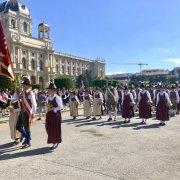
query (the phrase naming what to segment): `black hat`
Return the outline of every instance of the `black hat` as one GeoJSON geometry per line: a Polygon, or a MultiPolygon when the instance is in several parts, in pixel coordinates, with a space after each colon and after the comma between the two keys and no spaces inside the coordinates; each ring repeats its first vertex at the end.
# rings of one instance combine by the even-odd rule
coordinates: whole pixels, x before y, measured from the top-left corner
{"type": "Polygon", "coordinates": [[[147,87],[146,86],[143,82],[140,87],[143,88],[147,87]]]}
{"type": "Polygon", "coordinates": [[[57,88],[54,83],[54,82],[51,81],[48,88],[45,89],[57,89],[57,88]]]}
{"type": "Polygon", "coordinates": [[[24,78],[24,81],[20,84],[27,85],[31,86],[30,80],[28,78],[24,78]]]}
{"type": "Polygon", "coordinates": [[[124,90],[129,90],[128,86],[124,86],[124,90]]]}
{"type": "Polygon", "coordinates": [[[175,89],[176,88],[174,84],[173,86],[172,84],[171,89],[175,89]]]}

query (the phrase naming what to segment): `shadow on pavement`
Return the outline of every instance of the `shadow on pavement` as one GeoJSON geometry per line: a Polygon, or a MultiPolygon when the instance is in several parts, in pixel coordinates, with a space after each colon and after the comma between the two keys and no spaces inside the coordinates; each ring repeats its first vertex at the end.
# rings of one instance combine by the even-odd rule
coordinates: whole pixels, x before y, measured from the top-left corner
{"type": "Polygon", "coordinates": [[[160,128],[159,124],[153,124],[149,125],[145,125],[132,128],[135,130],[146,129],[159,128],[160,128]]]}
{"type": "Polygon", "coordinates": [[[117,128],[126,127],[124,128],[129,127],[137,127],[137,126],[142,124],[140,122],[136,123],[124,123],[122,120],[121,124],[113,127],[111,128],[117,128]]]}
{"type": "Polygon", "coordinates": [[[0,150],[3,149],[7,148],[12,147],[12,142],[8,143],[5,144],[1,145],[0,146],[0,150]]]}
{"type": "Polygon", "coordinates": [[[0,156],[0,161],[8,160],[13,159],[15,159],[21,157],[35,156],[44,154],[51,153],[49,150],[49,147],[45,147],[41,148],[30,150],[25,151],[16,153],[14,154],[5,154],[0,156]]]}

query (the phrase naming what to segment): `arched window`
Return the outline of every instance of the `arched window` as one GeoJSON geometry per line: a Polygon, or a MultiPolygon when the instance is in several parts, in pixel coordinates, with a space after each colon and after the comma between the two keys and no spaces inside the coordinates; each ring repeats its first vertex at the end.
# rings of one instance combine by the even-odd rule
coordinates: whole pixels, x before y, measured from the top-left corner
{"type": "Polygon", "coordinates": [[[27,23],[25,22],[23,22],[23,31],[27,33],[27,23]]]}
{"type": "Polygon", "coordinates": [[[73,67],[73,75],[75,75],[75,67],[73,67]]]}
{"type": "Polygon", "coordinates": [[[78,67],[77,71],[77,75],[80,75],[80,69],[78,67]]]}
{"type": "Polygon", "coordinates": [[[65,69],[63,64],[62,69],[62,74],[65,74],[65,69]]]}
{"type": "Polygon", "coordinates": [[[45,38],[49,39],[49,32],[47,30],[45,33],[45,38]]]}
{"type": "Polygon", "coordinates": [[[13,18],[11,21],[11,26],[14,30],[16,28],[15,21],[13,18]]]}
{"type": "Polygon", "coordinates": [[[56,73],[60,72],[59,71],[59,67],[60,66],[56,65],[56,73]]]}
{"type": "Polygon", "coordinates": [[[41,59],[39,63],[40,71],[43,71],[43,63],[41,59]]]}
{"type": "Polygon", "coordinates": [[[68,76],[70,73],[70,67],[68,65],[67,72],[68,70],[68,76]]]}
{"type": "Polygon", "coordinates": [[[34,70],[35,70],[35,60],[33,58],[31,61],[31,69],[34,70]]]}
{"type": "Polygon", "coordinates": [[[22,58],[22,63],[23,69],[26,69],[26,59],[24,58],[22,58]]]}

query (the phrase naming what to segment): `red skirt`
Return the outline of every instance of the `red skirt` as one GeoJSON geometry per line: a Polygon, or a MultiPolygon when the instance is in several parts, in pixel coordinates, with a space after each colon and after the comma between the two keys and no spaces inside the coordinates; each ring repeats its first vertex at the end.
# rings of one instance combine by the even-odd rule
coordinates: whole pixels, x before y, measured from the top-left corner
{"type": "Polygon", "coordinates": [[[169,119],[169,110],[167,106],[166,107],[166,102],[164,101],[159,101],[156,108],[156,116],[157,120],[166,121],[170,120],[169,119]]]}
{"type": "Polygon", "coordinates": [[[133,117],[131,108],[130,103],[130,101],[129,100],[125,100],[123,101],[122,110],[122,117],[125,118],[132,118],[133,117]]]}
{"type": "Polygon", "coordinates": [[[53,143],[61,143],[62,140],[61,135],[61,112],[54,113],[53,111],[49,111],[48,113],[47,111],[46,118],[46,131],[48,135],[47,143],[49,144],[51,143],[55,144],[53,143]]]}
{"type": "Polygon", "coordinates": [[[147,102],[147,100],[143,99],[141,99],[139,103],[139,116],[140,118],[144,118],[147,119],[152,117],[151,112],[151,107],[147,102]]]}

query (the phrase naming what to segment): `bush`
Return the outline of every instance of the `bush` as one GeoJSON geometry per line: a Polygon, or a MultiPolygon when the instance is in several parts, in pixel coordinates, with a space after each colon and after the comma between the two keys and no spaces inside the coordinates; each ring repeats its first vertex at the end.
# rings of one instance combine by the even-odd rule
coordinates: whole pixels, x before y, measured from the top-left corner
{"type": "Polygon", "coordinates": [[[98,78],[93,81],[93,86],[99,87],[99,88],[103,89],[107,87],[108,80],[106,79],[102,79],[98,78]]]}
{"type": "Polygon", "coordinates": [[[14,85],[12,81],[8,78],[6,76],[0,75],[0,89],[5,90],[5,89],[9,89],[10,91],[14,90],[14,85]]]}
{"type": "Polygon", "coordinates": [[[41,89],[41,85],[39,84],[32,84],[32,89],[41,89]]]}
{"type": "Polygon", "coordinates": [[[61,88],[62,89],[64,87],[70,89],[70,88],[73,89],[74,88],[74,84],[72,79],[70,77],[66,76],[58,76],[60,77],[56,77],[54,80],[54,82],[57,88],[61,88]]]}

